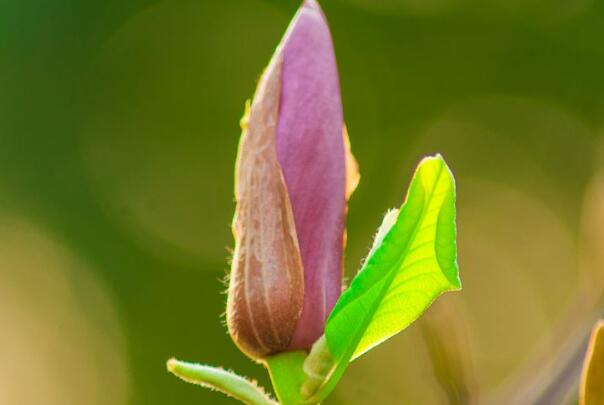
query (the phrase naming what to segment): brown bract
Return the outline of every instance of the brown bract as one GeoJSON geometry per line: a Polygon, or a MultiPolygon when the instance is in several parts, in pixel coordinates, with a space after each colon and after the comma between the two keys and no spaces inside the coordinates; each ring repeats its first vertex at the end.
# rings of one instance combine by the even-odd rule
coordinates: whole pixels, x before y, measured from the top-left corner
{"type": "Polygon", "coordinates": [[[291,340],[303,307],[304,293],[304,273],[289,196],[277,158],[275,134],[279,108],[282,59],[277,54],[263,75],[246,121],[243,125],[243,134],[240,142],[236,168],[235,192],[237,205],[233,225],[235,245],[227,303],[227,324],[233,340],[244,353],[257,360],[286,349],[291,340]]]}

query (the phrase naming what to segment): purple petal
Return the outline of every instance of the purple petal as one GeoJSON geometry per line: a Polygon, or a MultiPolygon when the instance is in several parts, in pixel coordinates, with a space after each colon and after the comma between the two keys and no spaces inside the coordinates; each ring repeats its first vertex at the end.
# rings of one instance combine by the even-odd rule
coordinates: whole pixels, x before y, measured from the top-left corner
{"type": "Polygon", "coordinates": [[[316,0],[306,0],[291,25],[281,45],[282,59],[282,83],[279,118],[277,126],[277,155],[289,192],[304,269],[305,294],[303,311],[290,346],[296,349],[310,347],[323,333],[326,320],[341,292],[346,205],[346,161],[343,134],[343,117],[339,81],[332,40],[326,20],[316,0]]]}

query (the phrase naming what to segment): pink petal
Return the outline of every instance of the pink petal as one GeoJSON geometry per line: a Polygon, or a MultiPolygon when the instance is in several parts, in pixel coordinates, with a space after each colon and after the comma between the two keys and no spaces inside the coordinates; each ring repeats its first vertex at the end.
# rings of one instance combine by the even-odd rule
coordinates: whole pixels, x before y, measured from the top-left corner
{"type": "Polygon", "coordinates": [[[306,0],[291,25],[280,47],[283,59],[281,96],[277,132],[277,154],[291,201],[304,270],[304,305],[302,314],[298,322],[290,348],[309,348],[323,334],[325,322],[341,292],[346,206],[346,159],[343,135],[343,115],[338,74],[332,40],[324,14],[315,0],[306,0]]]}

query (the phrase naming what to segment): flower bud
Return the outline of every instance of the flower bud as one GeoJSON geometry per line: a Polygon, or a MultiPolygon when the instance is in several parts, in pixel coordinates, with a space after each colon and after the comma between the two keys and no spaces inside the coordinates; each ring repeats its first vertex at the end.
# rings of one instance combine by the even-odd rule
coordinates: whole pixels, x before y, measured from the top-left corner
{"type": "Polygon", "coordinates": [[[338,74],[331,37],[323,12],[315,0],[305,0],[261,79],[243,128],[236,168],[236,209],[233,228],[236,243],[232,267],[227,306],[227,322],[233,341],[249,356],[258,359],[287,350],[310,349],[323,332],[326,320],[341,292],[347,199],[358,181],[355,162],[350,153],[344,126],[338,74]]]}
{"type": "Polygon", "coordinates": [[[227,322],[232,338],[243,352],[254,358],[260,358],[286,349],[289,345],[302,310],[304,297],[304,281],[303,268],[289,196],[277,158],[275,130],[278,118],[281,61],[277,56],[272,62],[261,80],[243,129],[236,169],[236,195],[237,205],[233,226],[236,246],[233,259],[227,305],[227,322]]]}

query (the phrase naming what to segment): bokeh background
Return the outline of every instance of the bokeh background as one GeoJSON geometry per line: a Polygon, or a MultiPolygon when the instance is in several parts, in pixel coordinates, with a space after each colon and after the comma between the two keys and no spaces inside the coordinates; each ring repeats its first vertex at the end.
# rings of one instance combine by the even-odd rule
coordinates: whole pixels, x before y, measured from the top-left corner
{"type": "MultiPolygon", "coordinates": [[[[181,382],[165,372],[165,361],[171,356],[230,368],[270,386],[265,371],[235,350],[223,323],[225,277],[232,240],[229,227],[233,210],[233,168],[243,108],[298,4],[291,0],[1,0],[0,5],[0,404],[146,404],[232,404],[228,398],[181,382]]],[[[593,320],[601,313],[604,266],[604,3],[594,0],[323,0],[333,33],[340,68],[346,120],[363,179],[350,205],[346,275],[352,278],[386,209],[400,205],[416,162],[427,153],[442,152],[456,174],[458,183],[459,258],[465,290],[442,298],[418,323],[353,364],[328,404],[571,404],[582,345],[593,320]]]]}

